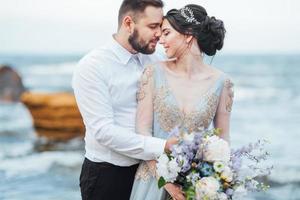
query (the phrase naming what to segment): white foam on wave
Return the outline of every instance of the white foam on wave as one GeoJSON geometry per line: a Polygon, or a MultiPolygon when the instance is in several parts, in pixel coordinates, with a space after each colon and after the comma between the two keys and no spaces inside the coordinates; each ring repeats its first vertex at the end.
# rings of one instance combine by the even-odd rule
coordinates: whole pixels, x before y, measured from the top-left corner
{"type": "Polygon", "coordinates": [[[55,64],[39,65],[33,65],[27,68],[23,73],[29,75],[40,76],[47,75],[45,76],[52,75],[68,75],[72,74],[74,70],[77,63],[75,62],[66,62],[62,63],[55,64]]]}
{"type": "Polygon", "coordinates": [[[14,176],[27,176],[40,174],[45,173],[55,164],[57,164],[66,167],[70,167],[79,166],[83,160],[83,156],[81,152],[42,152],[19,158],[16,158],[1,160],[0,165],[0,170],[4,172],[7,178],[14,176]]]}
{"type": "Polygon", "coordinates": [[[8,143],[1,143],[0,150],[0,160],[7,158],[11,158],[23,156],[27,155],[34,150],[34,146],[31,140],[26,142],[8,143]]]}
{"type": "Polygon", "coordinates": [[[278,183],[285,184],[290,184],[295,183],[299,184],[300,182],[300,176],[299,172],[300,168],[294,168],[290,166],[280,167],[282,166],[275,166],[274,170],[271,174],[270,176],[270,180],[271,180],[278,183]]]}
{"type": "Polygon", "coordinates": [[[27,68],[23,71],[22,75],[23,81],[26,87],[29,88],[34,91],[62,91],[71,90],[71,81],[73,72],[77,63],[73,62],[65,62],[63,63],[56,64],[40,65],[34,65],[27,68]]]}
{"type": "MultiPolygon", "coordinates": [[[[250,142],[255,142],[259,139],[265,139],[270,142],[266,144],[265,148],[270,154],[266,163],[268,165],[274,165],[274,170],[270,177],[271,180],[278,183],[291,183],[300,182],[300,161],[299,163],[300,154],[298,150],[298,145],[297,140],[294,139],[298,137],[298,132],[292,130],[296,130],[297,126],[284,121],[286,120],[283,111],[281,114],[282,118],[280,117],[271,117],[273,115],[277,115],[277,111],[273,110],[269,112],[273,114],[270,117],[267,113],[263,113],[264,118],[260,118],[250,115],[247,108],[245,111],[247,113],[246,117],[240,121],[233,121],[232,125],[231,134],[231,143],[233,148],[239,148],[242,146],[246,145],[250,142]]],[[[240,116],[237,116],[237,120],[241,118],[240,116]]],[[[257,110],[254,112],[258,112],[257,110]]]]}
{"type": "Polygon", "coordinates": [[[235,101],[241,101],[262,100],[266,100],[277,99],[281,98],[288,99],[292,96],[291,91],[287,90],[284,90],[280,88],[266,87],[262,88],[246,87],[236,87],[234,88],[235,92],[235,101]]]}
{"type": "Polygon", "coordinates": [[[6,131],[13,131],[31,128],[32,126],[32,118],[27,108],[21,103],[12,103],[8,104],[0,103],[0,108],[1,106],[0,113],[0,133],[6,131]]]}

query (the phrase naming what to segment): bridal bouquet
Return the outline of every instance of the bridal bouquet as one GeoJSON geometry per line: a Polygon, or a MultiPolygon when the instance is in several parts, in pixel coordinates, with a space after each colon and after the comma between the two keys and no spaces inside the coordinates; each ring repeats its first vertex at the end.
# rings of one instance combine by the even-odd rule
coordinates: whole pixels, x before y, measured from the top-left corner
{"type": "Polygon", "coordinates": [[[158,182],[159,189],[167,183],[175,183],[181,185],[187,200],[216,200],[239,199],[250,191],[256,191],[267,190],[268,186],[256,179],[261,176],[269,175],[272,167],[260,167],[261,161],[266,160],[268,154],[264,149],[265,141],[259,141],[236,150],[230,150],[229,144],[218,136],[220,130],[216,129],[208,131],[203,131],[196,133],[188,133],[175,128],[169,135],[179,137],[181,141],[179,144],[173,146],[172,152],[168,154],[164,154],[159,157],[157,164],[157,173],[160,178],[158,182]]]}

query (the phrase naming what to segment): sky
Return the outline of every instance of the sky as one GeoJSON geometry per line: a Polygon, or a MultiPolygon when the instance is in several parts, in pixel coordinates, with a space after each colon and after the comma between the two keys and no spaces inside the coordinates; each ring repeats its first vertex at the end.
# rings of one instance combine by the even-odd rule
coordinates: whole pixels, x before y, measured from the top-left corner
{"type": "MultiPolygon", "coordinates": [[[[0,53],[17,54],[71,54],[84,53],[96,47],[105,43],[117,29],[117,13],[122,0],[10,0],[0,0],[0,53]]],[[[231,53],[300,53],[300,1],[296,0],[186,0],[165,0],[165,13],[172,8],[180,8],[189,3],[195,3],[205,7],[209,15],[223,20],[227,31],[225,40],[225,44],[222,52],[231,53]]]]}

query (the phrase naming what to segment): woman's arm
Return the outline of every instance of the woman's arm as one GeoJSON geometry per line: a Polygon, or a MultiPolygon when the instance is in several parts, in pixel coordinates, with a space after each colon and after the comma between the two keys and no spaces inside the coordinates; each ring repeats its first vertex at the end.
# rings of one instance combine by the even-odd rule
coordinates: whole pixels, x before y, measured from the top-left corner
{"type": "Polygon", "coordinates": [[[214,120],[214,127],[216,128],[220,128],[221,132],[220,137],[228,141],[229,143],[230,137],[229,133],[230,129],[230,118],[232,107],[234,94],[232,81],[228,78],[224,81],[224,85],[220,96],[219,102],[214,120]]]}
{"type": "MultiPolygon", "coordinates": [[[[137,99],[138,103],[137,107],[136,124],[136,132],[143,135],[149,136],[153,136],[153,112],[154,112],[153,108],[154,86],[154,79],[153,75],[154,71],[153,66],[147,67],[142,75],[140,82],[139,87],[137,94],[137,99]]],[[[171,183],[165,184],[165,188],[170,195],[175,198],[179,200],[184,199],[184,195],[180,188],[176,185],[171,183]]],[[[156,172],[156,160],[146,161],[147,166],[150,173],[153,177],[159,178],[156,172]]]]}
{"type": "Polygon", "coordinates": [[[148,66],[144,71],[141,77],[138,90],[137,93],[137,99],[138,105],[137,103],[136,124],[136,133],[148,136],[153,136],[152,132],[153,116],[153,102],[154,84],[154,80],[153,75],[154,71],[153,66],[148,66]]]}
{"type": "MultiPolygon", "coordinates": [[[[144,71],[141,77],[137,94],[137,101],[138,101],[136,117],[136,132],[143,135],[148,136],[153,136],[152,130],[153,122],[153,104],[154,82],[154,78],[153,76],[154,70],[153,66],[148,66],[144,71]]],[[[154,160],[150,160],[152,161],[147,161],[147,165],[151,174],[151,175],[155,176],[156,166],[156,161],[154,160]]]]}

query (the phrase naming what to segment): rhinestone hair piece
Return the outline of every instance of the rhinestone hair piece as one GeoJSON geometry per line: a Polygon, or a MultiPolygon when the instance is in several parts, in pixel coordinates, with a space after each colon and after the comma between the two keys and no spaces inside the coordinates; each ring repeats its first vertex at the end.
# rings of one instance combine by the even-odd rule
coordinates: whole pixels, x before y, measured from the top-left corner
{"type": "Polygon", "coordinates": [[[195,19],[193,11],[188,7],[187,6],[180,9],[180,11],[181,15],[185,18],[187,22],[191,23],[195,23],[197,25],[202,24],[197,20],[195,19]]]}

